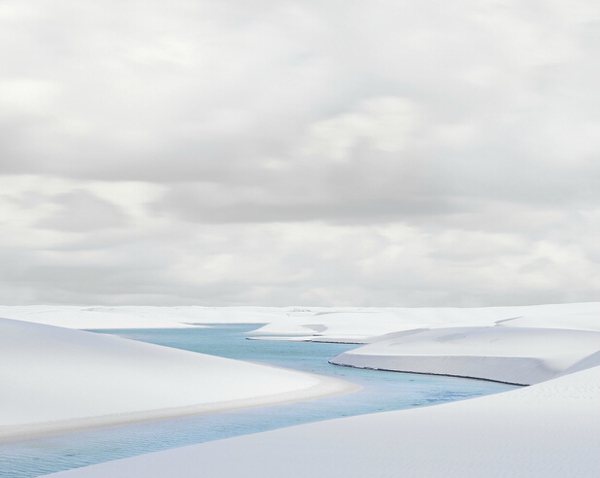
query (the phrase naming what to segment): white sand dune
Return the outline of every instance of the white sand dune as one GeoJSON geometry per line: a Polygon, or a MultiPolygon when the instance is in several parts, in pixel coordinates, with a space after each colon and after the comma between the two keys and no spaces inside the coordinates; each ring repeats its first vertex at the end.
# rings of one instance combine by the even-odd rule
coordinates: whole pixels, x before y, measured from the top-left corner
{"type": "Polygon", "coordinates": [[[598,402],[600,394],[600,367],[596,367],[515,391],[442,405],[333,420],[208,443],[126,459],[50,475],[54,478],[161,478],[165,477],[192,478],[207,476],[214,478],[339,478],[391,478],[534,477],[555,478],[600,476],[600,416],[598,402]]]}
{"type": "Polygon", "coordinates": [[[5,319],[0,319],[0,440],[94,426],[200,413],[311,398],[347,391],[354,388],[350,384],[298,372],[162,347],[99,334],[5,319]]]}
{"type": "Polygon", "coordinates": [[[492,327],[455,327],[413,331],[388,334],[389,338],[343,353],[330,361],[335,364],[364,368],[468,377],[525,385],[541,382],[553,378],[600,349],[600,332],[563,329],[492,327]]]}
{"type": "MultiPolygon", "coordinates": [[[[153,311],[149,308],[116,308],[102,313],[177,321],[181,323],[244,322],[244,313],[265,325],[256,336],[272,335],[290,340],[351,340],[371,344],[342,355],[345,360],[360,366],[404,369],[408,362],[415,371],[478,377],[515,383],[536,383],[529,387],[505,393],[443,405],[322,422],[161,452],[54,474],[55,478],[206,477],[216,478],[251,477],[367,478],[376,477],[595,477],[600,476],[600,345],[599,341],[600,303],[478,309],[261,309],[233,308],[216,312],[203,308],[153,311]]],[[[255,382],[257,395],[265,392],[264,383],[280,383],[283,390],[314,390],[309,378],[274,377],[271,370],[243,369],[227,364],[226,387],[212,397],[217,401],[238,388],[239,381],[255,382]]],[[[14,364],[0,369],[9,371],[9,379],[2,378],[3,383],[21,379],[25,388],[35,381],[18,365],[41,355],[31,343],[20,356],[17,345],[5,354],[14,364]]],[[[173,360],[162,375],[154,375],[157,383],[168,383],[168,373],[186,365],[188,359],[173,360]]],[[[134,367],[135,357],[126,355],[106,368],[106,374],[124,364],[134,367]]],[[[212,362],[202,356],[196,359],[199,367],[212,368],[212,362]]],[[[57,379],[56,366],[49,373],[49,379],[57,379]]],[[[132,398],[130,411],[142,404],[132,398]]],[[[57,358],[65,344],[57,345],[57,358]]],[[[103,344],[102,351],[112,355],[103,344]]],[[[72,379],[64,384],[73,387],[72,379]]]]}
{"type": "Polygon", "coordinates": [[[230,324],[235,323],[266,324],[291,317],[310,315],[322,309],[316,308],[309,311],[293,307],[282,308],[268,307],[210,307],[192,306],[170,307],[138,306],[118,306],[114,307],[102,306],[89,307],[44,305],[14,306],[0,306],[0,317],[69,328],[92,330],[97,329],[158,328],[177,328],[199,326],[203,324],[230,324]]]}
{"type": "Polygon", "coordinates": [[[120,314],[122,313],[138,317],[168,321],[175,321],[184,324],[208,324],[237,323],[260,324],[268,323],[280,317],[285,317],[292,308],[258,307],[254,306],[236,307],[211,307],[191,306],[169,307],[134,306],[122,306],[118,307],[96,308],[105,313],[120,314]]]}
{"type": "Polygon", "coordinates": [[[164,328],[187,328],[193,326],[178,318],[176,311],[167,312],[163,314],[149,314],[141,307],[137,311],[126,308],[60,306],[0,306],[0,317],[42,324],[75,329],[116,329],[139,328],[149,329],[164,328]]]}
{"type": "Polygon", "coordinates": [[[533,306],[474,308],[354,308],[288,307],[284,308],[266,307],[208,307],[192,306],[170,307],[130,306],[106,307],[51,306],[0,306],[0,317],[78,329],[131,328],[166,328],[189,327],[193,324],[234,323],[251,323],[264,325],[253,332],[254,336],[278,336],[291,337],[300,340],[370,342],[374,337],[393,332],[418,328],[429,328],[467,326],[510,326],[566,328],[589,330],[600,330],[600,302],[591,303],[539,305],[533,306]]]}
{"type": "Polygon", "coordinates": [[[398,316],[393,313],[376,310],[367,310],[352,312],[339,312],[334,310],[329,312],[323,312],[312,315],[293,315],[276,318],[269,323],[251,333],[250,336],[289,337],[298,340],[307,340],[323,338],[329,341],[340,341],[352,343],[363,343],[371,337],[399,330],[403,325],[398,316]]]}
{"type": "Polygon", "coordinates": [[[575,313],[560,315],[548,315],[541,313],[537,313],[533,312],[523,316],[505,320],[498,321],[496,325],[506,327],[537,327],[546,328],[600,331],[600,311],[594,314],[588,313],[575,313]]]}
{"type": "Polygon", "coordinates": [[[600,331],[600,303],[582,303],[578,304],[563,304],[511,307],[467,308],[417,308],[413,309],[397,308],[376,309],[372,308],[350,310],[320,309],[311,314],[301,314],[276,317],[269,323],[253,332],[253,336],[289,337],[301,340],[367,343],[378,340],[378,336],[400,331],[405,331],[423,328],[435,328],[467,326],[489,326],[500,325],[510,327],[542,327],[565,328],[600,331]]]}

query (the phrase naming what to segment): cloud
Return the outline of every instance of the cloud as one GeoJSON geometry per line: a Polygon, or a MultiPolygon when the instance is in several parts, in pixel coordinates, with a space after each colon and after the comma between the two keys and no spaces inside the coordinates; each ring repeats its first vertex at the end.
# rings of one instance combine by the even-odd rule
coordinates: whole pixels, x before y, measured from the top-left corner
{"type": "Polygon", "coordinates": [[[600,67],[599,7],[595,1],[553,1],[538,5],[514,1],[402,2],[379,0],[368,2],[263,1],[250,5],[235,1],[62,1],[4,1],[0,10],[0,219],[3,229],[0,250],[9,263],[2,278],[6,300],[118,303],[134,302],[242,304],[471,305],[597,299],[598,252],[596,226],[600,196],[600,67]]]}
{"type": "Polygon", "coordinates": [[[46,246],[37,243],[31,247],[2,247],[2,298],[4,302],[111,304],[143,303],[157,305],[178,304],[229,305],[254,304],[284,305],[295,304],[385,306],[464,306],[593,300],[600,285],[597,278],[599,250],[592,238],[598,228],[585,232],[591,222],[578,223],[563,215],[559,234],[531,234],[521,230],[484,232],[444,226],[439,231],[400,223],[335,225],[316,221],[273,223],[190,224],[174,219],[166,220],[151,234],[143,231],[107,229],[94,238],[80,237],[76,240],[68,235],[48,237],[46,246]],[[587,238],[586,242],[572,239],[581,235],[587,238]]]}
{"type": "Polygon", "coordinates": [[[52,216],[38,221],[34,226],[39,228],[75,232],[88,232],[107,228],[124,227],[131,219],[115,205],[98,197],[83,189],[76,189],[67,193],[61,194],[49,200],[60,208],[52,216]]]}
{"type": "Polygon", "coordinates": [[[345,161],[360,142],[370,142],[376,149],[387,152],[398,152],[403,151],[411,131],[414,115],[410,101],[403,98],[393,97],[380,97],[367,100],[363,100],[355,111],[317,122],[310,126],[308,143],[305,147],[304,153],[310,155],[341,162],[345,161]]]}

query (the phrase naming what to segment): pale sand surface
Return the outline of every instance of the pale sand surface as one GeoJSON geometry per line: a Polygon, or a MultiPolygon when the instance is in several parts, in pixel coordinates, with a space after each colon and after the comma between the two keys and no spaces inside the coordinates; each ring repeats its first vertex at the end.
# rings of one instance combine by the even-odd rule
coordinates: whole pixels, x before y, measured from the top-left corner
{"type": "MultiPolygon", "coordinates": [[[[543,477],[600,476],[600,356],[598,340],[600,303],[478,309],[307,309],[229,308],[219,311],[206,308],[186,308],[182,310],[139,308],[146,319],[172,320],[179,323],[242,322],[267,323],[256,335],[274,335],[292,340],[352,340],[372,344],[348,353],[363,362],[359,365],[375,368],[385,362],[410,358],[414,365],[434,366],[430,372],[497,379],[513,383],[540,383],[515,391],[444,405],[323,422],[146,455],[52,475],[65,478],[126,477],[282,477],[391,477],[538,476],[543,477]]],[[[115,308],[101,313],[136,316],[136,308],[115,308]]],[[[292,387],[311,388],[308,382],[301,386],[294,378],[292,387]]],[[[29,357],[40,355],[30,349],[29,357]]],[[[25,387],[33,381],[23,378],[25,387]]],[[[258,371],[250,373],[255,380],[258,371]]]]}
{"type": "Polygon", "coordinates": [[[334,364],[376,369],[409,372],[451,375],[527,385],[551,379],[600,349],[600,332],[584,330],[511,327],[456,327],[419,330],[389,334],[386,338],[344,353],[331,360],[334,364]]]}
{"type": "Polygon", "coordinates": [[[374,337],[397,331],[421,328],[468,326],[512,326],[566,328],[600,331],[600,302],[593,303],[540,305],[534,306],[471,308],[389,308],[255,307],[224,307],[220,308],[195,306],[167,307],[133,306],[105,307],[53,306],[0,306],[0,317],[79,329],[126,328],[159,328],[188,327],[192,324],[235,323],[267,324],[252,333],[256,336],[283,336],[322,339],[353,339],[359,342],[370,342],[374,337]]]}
{"type": "Polygon", "coordinates": [[[127,306],[112,307],[100,306],[89,307],[41,305],[23,306],[0,306],[0,317],[77,329],[112,329],[135,328],[174,328],[198,326],[198,324],[239,323],[249,323],[264,324],[287,316],[295,308],[239,307],[226,307],[220,308],[195,306],[175,307],[127,306]]]}
{"type": "Polygon", "coordinates": [[[485,477],[526,477],[555,478],[600,476],[600,413],[598,403],[600,392],[600,366],[519,390],[437,406],[360,416],[305,425],[213,442],[126,459],[50,475],[54,478],[162,478],[166,476],[181,478],[237,478],[310,478],[485,477]]]}
{"type": "Polygon", "coordinates": [[[5,319],[0,319],[0,441],[81,428],[210,412],[320,397],[355,390],[355,386],[346,382],[288,370],[152,345],[99,334],[5,319]]]}
{"type": "Polygon", "coordinates": [[[181,328],[194,327],[181,320],[174,314],[145,314],[143,309],[137,312],[122,308],[118,309],[105,307],[52,306],[0,306],[0,317],[8,318],[30,322],[76,329],[112,329],[135,328],[181,328]]]}
{"type": "Polygon", "coordinates": [[[591,303],[524,306],[518,307],[460,308],[387,308],[383,309],[369,308],[352,310],[320,309],[311,315],[307,314],[289,313],[287,317],[279,317],[253,332],[253,336],[282,336],[295,337],[299,340],[320,340],[343,341],[357,343],[369,343],[379,339],[379,336],[394,332],[424,328],[435,328],[467,326],[546,327],[591,330],[600,331],[600,302],[591,303]]]}

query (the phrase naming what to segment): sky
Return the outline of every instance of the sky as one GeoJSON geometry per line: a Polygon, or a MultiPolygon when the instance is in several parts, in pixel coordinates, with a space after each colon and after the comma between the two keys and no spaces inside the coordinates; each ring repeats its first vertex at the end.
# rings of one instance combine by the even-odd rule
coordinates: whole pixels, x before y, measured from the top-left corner
{"type": "Polygon", "coordinates": [[[519,305],[600,300],[600,65],[600,4],[595,0],[422,0],[289,0],[0,0],[0,304],[349,306],[412,307],[519,305]]]}

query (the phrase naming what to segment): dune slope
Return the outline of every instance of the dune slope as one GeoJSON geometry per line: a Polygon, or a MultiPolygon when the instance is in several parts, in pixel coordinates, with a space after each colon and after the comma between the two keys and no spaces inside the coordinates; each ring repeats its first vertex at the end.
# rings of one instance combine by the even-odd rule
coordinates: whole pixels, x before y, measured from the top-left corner
{"type": "Polygon", "coordinates": [[[442,405],[334,420],[208,443],[126,459],[50,475],[54,478],[126,478],[137,476],[148,478],[161,478],[165,476],[227,478],[243,476],[247,478],[368,478],[426,477],[430,478],[499,477],[528,477],[563,478],[567,476],[600,477],[600,417],[597,398],[600,394],[600,366],[592,368],[515,391],[442,405]]]}
{"type": "Polygon", "coordinates": [[[258,405],[338,393],[349,390],[349,384],[307,374],[121,339],[117,337],[5,319],[0,320],[0,439],[6,439],[71,429],[258,405]]]}
{"type": "Polygon", "coordinates": [[[536,383],[552,378],[600,349],[600,332],[583,330],[512,327],[459,327],[419,330],[390,334],[384,339],[344,353],[332,359],[331,363],[356,367],[409,372],[450,375],[491,380],[524,385],[536,383]]]}

